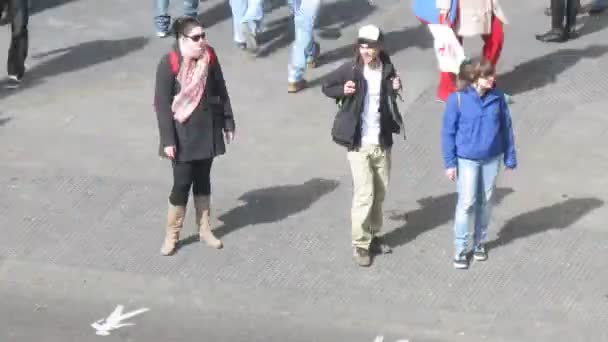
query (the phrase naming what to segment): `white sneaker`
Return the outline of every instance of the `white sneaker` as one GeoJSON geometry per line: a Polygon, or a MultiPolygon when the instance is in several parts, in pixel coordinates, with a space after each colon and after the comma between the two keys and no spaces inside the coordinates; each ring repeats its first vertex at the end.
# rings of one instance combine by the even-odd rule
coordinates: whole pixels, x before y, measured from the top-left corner
{"type": "Polygon", "coordinates": [[[8,78],[8,80],[4,88],[13,89],[19,88],[19,87],[21,83],[21,79],[14,75],[9,75],[8,78]]]}

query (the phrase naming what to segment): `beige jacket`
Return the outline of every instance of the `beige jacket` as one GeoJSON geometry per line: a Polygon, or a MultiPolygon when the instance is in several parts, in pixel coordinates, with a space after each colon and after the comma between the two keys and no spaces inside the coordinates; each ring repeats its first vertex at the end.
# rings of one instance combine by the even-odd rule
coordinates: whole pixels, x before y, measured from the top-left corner
{"type": "MultiPolygon", "coordinates": [[[[491,28],[492,16],[494,15],[504,24],[508,23],[506,17],[499,4],[499,0],[458,0],[459,8],[459,19],[456,28],[458,35],[467,37],[472,36],[483,35],[491,33],[491,28]]],[[[449,10],[453,0],[436,0],[436,7],[440,10],[449,10]]]]}

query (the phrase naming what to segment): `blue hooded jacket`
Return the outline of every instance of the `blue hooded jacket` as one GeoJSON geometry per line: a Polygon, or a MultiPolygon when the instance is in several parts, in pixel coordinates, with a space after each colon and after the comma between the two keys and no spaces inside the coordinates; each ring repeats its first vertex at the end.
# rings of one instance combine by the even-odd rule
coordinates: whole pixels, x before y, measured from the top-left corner
{"type": "Polygon", "coordinates": [[[495,89],[489,89],[484,96],[480,97],[474,87],[470,86],[460,92],[450,94],[447,101],[443,117],[442,134],[442,147],[445,168],[453,168],[457,166],[457,158],[476,160],[487,160],[504,154],[504,163],[507,168],[516,168],[517,162],[510,112],[503,93],[495,89]],[[460,93],[460,104],[458,99],[460,93]]]}
{"type": "MultiPolygon", "coordinates": [[[[428,24],[439,24],[439,10],[437,9],[435,0],[414,0],[412,7],[414,14],[420,19],[428,24]]],[[[458,0],[452,0],[450,10],[448,14],[448,19],[452,24],[455,21],[458,7],[458,0]]]]}

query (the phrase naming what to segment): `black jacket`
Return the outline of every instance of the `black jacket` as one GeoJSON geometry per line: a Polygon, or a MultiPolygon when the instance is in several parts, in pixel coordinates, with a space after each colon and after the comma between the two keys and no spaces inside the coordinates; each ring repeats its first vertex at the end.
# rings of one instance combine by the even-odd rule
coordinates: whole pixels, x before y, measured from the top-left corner
{"type": "MultiPolygon", "coordinates": [[[[335,99],[339,104],[339,109],[332,130],[332,137],[335,142],[352,150],[359,148],[361,144],[361,129],[365,98],[367,91],[367,83],[363,74],[363,65],[351,61],[346,63],[329,75],[322,88],[323,93],[327,96],[335,99]],[[345,96],[344,91],[344,84],[350,80],[354,81],[356,85],[356,92],[351,96],[345,96]]],[[[387,148],[393,145],[392,133],[399,134],[403,129],[403,122],[396,103],[396,93],[392,86],[392,79],[397,76],[388,54],[381,53],[379,57],[383,64],[379,111],[381,116],[380,123],[380,135],[379,140],[381,145],[387,148]]]]}
{"type": "Polygon", "coordinates": [[[173,119],[173,114],[171,107],[175,94],[179,93],[180,86],[171,68],[169,54],[165,55],[159,62],[156,75],[155,96],[155,107],[158,123],[160,139],[159,154],[164,157],[164,147],[175,145],[177,150],[175,161],[183,162],[211,158],[225,153],[225,147],[223,135],[223,130],[234,131],[235,125],[230,100],[219,61],[213,50],[211,50],[212,54],[204,93],[199,104],[186,122],[180,123],[173,119]]]}

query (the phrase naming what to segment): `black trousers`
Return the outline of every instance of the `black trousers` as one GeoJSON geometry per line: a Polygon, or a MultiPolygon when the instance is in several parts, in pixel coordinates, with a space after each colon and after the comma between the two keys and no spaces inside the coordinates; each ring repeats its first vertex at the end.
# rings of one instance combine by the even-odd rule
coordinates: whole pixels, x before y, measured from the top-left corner
{"type": "Polygon", "coordinates": [[[173,162],[173,187],[169,198],[170,204],[177,206],[186,206],[188,200],[190,189],[192,186],[194,196],[207,196],[211,194],[210,174],[213,158],[186,162],[173,162]]]}
{"type": "Polygon", "coordinates": [[[578,9],[578,0],[551,0],[552,26],[553,29],[562,29],[568,31],[572,30],[575,28],[578,9]],[[564,18],[565,20],[565,27],[564,24],[564,18]]]}
{"type": "Polygon", "coordinates": [[[8,54],[7,69],[8,74],[12,76],[17,76],[18,78],[22,78],[25,72],[25,62],[28,52],[28,35],[29,9],[28,0],[0,0],[0,7],[7,10],[7,16],[11,23],[11,33],[12,31],[11,41],[8,54]]]}

